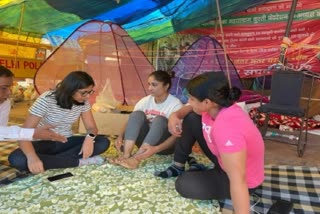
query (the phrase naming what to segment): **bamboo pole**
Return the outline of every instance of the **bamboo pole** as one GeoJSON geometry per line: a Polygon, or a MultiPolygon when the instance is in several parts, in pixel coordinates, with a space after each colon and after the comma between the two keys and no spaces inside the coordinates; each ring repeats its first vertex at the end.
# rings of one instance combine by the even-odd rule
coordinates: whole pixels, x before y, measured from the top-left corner
{"type": "Polygon", "coordinates": [[[25,3],[24,1],[21,7],[21,10],[20,19],[18,31],[18,38],[16,44],[16,51],[14,61],[14,69],[16,68],[16,64],[18,56],[19,48],[19,44],[21,32],[24,16],[25,7],[25,3]]]}

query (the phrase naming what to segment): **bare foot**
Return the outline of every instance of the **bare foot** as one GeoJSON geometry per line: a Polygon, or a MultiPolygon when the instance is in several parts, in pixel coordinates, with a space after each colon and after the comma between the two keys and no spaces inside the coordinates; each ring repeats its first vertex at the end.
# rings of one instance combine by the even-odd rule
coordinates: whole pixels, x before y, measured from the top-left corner
{"type": "Polygon", "coordinates": [[[137,169],[139,167],[140,161],[136,159],[133,157],[125,159],[124,159],[118,164],[121,166],[128,169],[137,169]]]}
{"type": "Polygon", "coordinates": [[[122,156],[119,157],[115,158],[108,158],[107,161],[111,164],[116,165],[120,165],[120,164],[123,160],[128,159],[122,156]]]}

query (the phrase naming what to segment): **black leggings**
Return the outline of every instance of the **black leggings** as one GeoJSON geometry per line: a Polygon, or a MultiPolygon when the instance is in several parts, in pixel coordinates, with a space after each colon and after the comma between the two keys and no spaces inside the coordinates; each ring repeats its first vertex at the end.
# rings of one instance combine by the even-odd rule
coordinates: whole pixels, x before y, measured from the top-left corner
{"type": "Polygon", "coordinates": [[[230,193],[229,180],[227,174],[222,170],[213,168],[215,169],[210,169],[206,171],[187,171],[181,174],[177,179],[175,183],[176,191],[182,196],[186,198],[202,200],[213,200],[211,199],[219,200],[229,198],[231,198],[230,193]]]}
{"type": "MultiPolygon", "coordinates": [[[[79,161],[82,157],[82,155],[79,155],[85,136],[73,136],[68,138],[68,141],[65,143],[49,141],[33,141],[32,143],[36,153],[42,162],[45,170],[50,169],[75,167],[79,165],[79,161]]],[[[10,154],[8,159],[11,166],[21,171],[28,171],[27,159],[25,155],[22,150],[18,148],[10,154]]],[[[92,156],[99,155],[108,149],[110,142],[104,135],[99,135],[95,137],[94,150],[92,156]]]]}
{"type": "Polygon", "coordinates": [[[182,125],[182,131],[183,129],[182,135],[177,141],[175,148],[174,159],[174,161],[183,164],[185,164],[188,159],[189,156],[192,152],[192,148],[194,145],[196,141],[197,141],[200,147],[204,153],[214,164],[216,169],[221,169],[221,168],[215,155],[214,156],[208,147],[203,135],[202,131],[202,127],[201,116],[193,112],[190,112],[184,119],[182,125]]]}

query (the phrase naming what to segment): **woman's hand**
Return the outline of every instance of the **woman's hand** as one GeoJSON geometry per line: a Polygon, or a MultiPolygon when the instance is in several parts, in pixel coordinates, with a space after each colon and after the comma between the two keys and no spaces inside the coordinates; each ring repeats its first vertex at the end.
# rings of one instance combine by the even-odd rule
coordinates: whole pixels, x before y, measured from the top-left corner
{"type": "Polygon", "coordinates": [[[176,137],[180,137],[182,133],[182,121],[186,115],[193,111],[193,109],[191,105],[185,105],[177,111],[170,114],[168,121],[168,129],[171,134],[176,137]]]}
{"type": "Polygon", "coordinates": [[[33,156],[28,156],[27,159],[27,163],[29,171],[33,174],[36,174],[44,172],[44,169],[42,161],[41,161],[37,155],[31,155],[33,156]]]}
{"type": "Polygon", "coordinates": [[[143,144],[139,149],[139,151],[134,155],[135,159],[139,160],[140,161],[146,159],[150,157],[156,153],[158,152],[156,146],[152,146],[148,144],[143,144]]]}
{"type": "Polygon", "coordinates": [[[168,129],[171,134],[176,137],[180,137],[182,132],[182,122],[175,113],[172,113],[169,118],[168,123],[168,129]]]}
{"type": "Polygon", "coordinates": [[[38,127],[34,129],[34,131],[33,138],[38,139],[49,140],[54,141],[58,141],[63,143],[67,142],[67,138],[59,134],[58,134],[50,129],[55,127],[51,125],[43,125],[45,126],[38,127]]]}
{"type": "Polygon", "coordinates": [[[87,159],[88,158],[93,154],[94,148],[94,139],[87,136],[84,141],[82,145],[82,147],[79,153],[79,155],[83,154],[83,159],[87,159]]]}

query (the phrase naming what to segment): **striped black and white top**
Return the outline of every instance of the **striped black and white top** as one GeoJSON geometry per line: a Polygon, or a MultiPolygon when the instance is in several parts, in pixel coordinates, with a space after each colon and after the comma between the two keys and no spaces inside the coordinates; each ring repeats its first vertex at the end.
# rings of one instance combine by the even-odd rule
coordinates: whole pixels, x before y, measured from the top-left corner
{"type": "Polygon", "coordinates": [[[87,100],[84,105],[73,105],[71,109],[65,109],[58,106],[55,97],[52,93],[52,91],[46,91],[38,97],[34,104],[30,107],[29,112],[31,114],[42,118],[38,126],[41,126],[45,124],[49,124],[55,126],[54,131],[66,137],[69,137],[73,135],[72,131],[72,127],[73,123],[77,121],[83,111],[84,112],[88,111],[92,108],[90,104],[87,100]]]}

